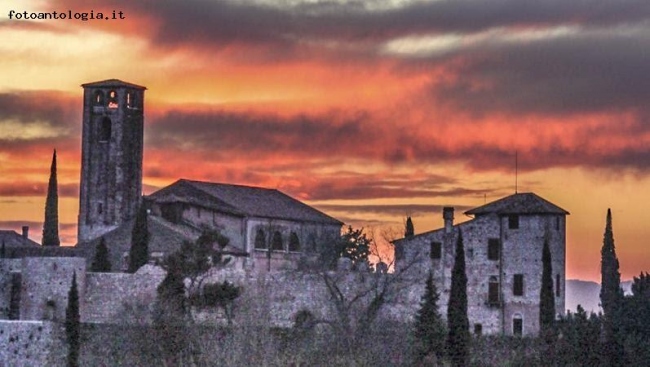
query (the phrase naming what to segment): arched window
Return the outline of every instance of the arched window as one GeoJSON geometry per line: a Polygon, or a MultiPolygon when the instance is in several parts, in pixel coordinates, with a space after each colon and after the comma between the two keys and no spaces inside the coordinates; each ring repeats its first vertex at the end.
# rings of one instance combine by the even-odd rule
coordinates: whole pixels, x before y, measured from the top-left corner
{"type": "Polygon", "coordinates": [[[517,313],[513,315],[512,323],[513,325],[513,335],[517,336],[521,336],[523,333],[523,319],[521,314],[517,313]]]}
{"type": "Polygon", "coordinates": [[[289,251],[297,252],[300,251],[300,242],[298,237],[296,233],[295,232],[291,232],[289,240],[289,251]]]}
{"type": "Polygon", "coordinates": [[[118,97],[116,91],[113,90],[109,92],[108,101],[108,107],[112,109],[118,108],[118,97]]]}
{"type": "Polygon", "coordinates": [[[266,243],[265,234],[263,230],[262,229],[258,229],[255,239],[255,244],[254,242],[255,249],[265,249],[267,248],[266,243]]]}
{"type": "Polygon", "coordinates": [[[283,242],[281,233],[279,231],[275,231],[272,238],[271,246],[272,250],[275,250],[280,251],[284,250],[283,242]]]}
{"type": "Polygon", "coordinates": [[[104,101],[104,94],[101,90],[97,90],[94,94],[93,102],[95,106],[99,106],[103,105],[104,101]]]}
{"type": "Polygon", "coordinates": [[[110,141],[111,135],[112,122],[111,122],[110,118],[106,117],[104,117],[101,122],[100,131],[100,136],[99,141],[102,142],[106,142],[110,141]]]}

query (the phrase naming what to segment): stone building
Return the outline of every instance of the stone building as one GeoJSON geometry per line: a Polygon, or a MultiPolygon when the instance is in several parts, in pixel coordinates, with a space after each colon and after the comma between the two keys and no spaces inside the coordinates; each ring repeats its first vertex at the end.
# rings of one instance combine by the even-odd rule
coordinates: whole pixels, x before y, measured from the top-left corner
{"type": "Polygon", "coordinates": [[[431,271],[440,294],[441,313],[445,316],[451,284],[451,271],[453,266],[458,233],[462,232],[466,262],[468,305],[468,313],[471,329],[477,334],[536,335],[539,329],[539,307],[542,271],[542,250],[544,241],[548,241],[552,257],[552,268],[554,284],[556,314],[563,314],[565,307],[565,274],[566,216],[568,212],[533,193],[518,193],[465,212],[472,219],[454,226],[454,209],[448,206],[443,209],[443,228],[395,241],[397,269],[418,260],[417,271],[423,280],[431,271]]]}
{"type": "Polygon", "coordinates": [[[84,84],[83,107],[80,195],[78,225],[78,242],[84,242],[96,238],[134,217],[142,195],[143,128],[144,120],[144,87],[114,79],[84,84]]]}
{"type": "Polygon", "coordinates": [[[295,267],[299,260],[318,251],[318,246],[338,237],[343,223],[277,190],[255,187],[193,181],[182,179],[142,199],[142,172],[144,101],[145,87],[113,79],[84,84],[82,154],[77,247],[90,264],[96,244],[104,237],[108,248],[113,270],[124,270],[128,262],[127,256],[130,248],[131,230],[138,205],[142,203],[147,206],[150,237],[149,249],[153,262],[177,250],[184,241],[195,241],[204,229],[217,229],[230,239],[229,246],[220,250],[233,259],[233,265],[249,269],[266,270],[295,267]]]}

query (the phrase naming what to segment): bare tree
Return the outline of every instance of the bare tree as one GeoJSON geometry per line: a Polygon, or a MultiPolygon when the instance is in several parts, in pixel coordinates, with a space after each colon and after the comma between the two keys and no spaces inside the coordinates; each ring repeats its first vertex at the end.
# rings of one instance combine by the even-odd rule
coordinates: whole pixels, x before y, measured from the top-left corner
{"type": "MultiPolygon", "coordinates": [[[[391,272],[372,272],[361,270],[346,271],[342,270],[333,271],[325,267],[315,271],[322,280],[330,299],[333,313],[331,319],[317,321],[330,325],[335,333],[338,341],[338,347],[349,353],[357,349],[376,322],[383,308],[399,296],[400,292],[418,281],[413,272],[416,263],[420,261],[419,256],[415,256],[402,267],[398,269],[393,268],[391,272]]],[[[376,242],[370,238],[370,248],[376,249],[376,242]]],[[[387,261],[387,266],[393,266],[393,260],[387,261]]]]}

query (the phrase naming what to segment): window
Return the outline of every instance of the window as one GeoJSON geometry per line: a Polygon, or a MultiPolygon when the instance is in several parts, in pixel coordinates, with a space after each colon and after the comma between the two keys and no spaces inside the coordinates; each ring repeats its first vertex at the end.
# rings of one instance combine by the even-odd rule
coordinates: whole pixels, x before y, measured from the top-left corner
{"type": "Polygon", "coordinates": [[[255,237],[255,244],[254,242],[255,249],[265,249],[267,248],[266,244],[266,240],[264,231],[262,229],[258,229],[258,230],[255,237]]]}
{"type": "Polygon", "coordinates": [[[519,215],[514,214],[508,216],[508,221],[509,229],[518,229],[519,227],[519,215]]]}
{"type": "Polygon", "coordinates": [[[561,279],[559,274],[557,274],[556,277],[556,284],[555,288],[556,292],[556,297],[560,297],[561,295],[561,287],[560,282],[561,284],[561,279]]]}
{"type": "Polygon", "coordinates": [[[499,292],[499,284],[498,280],[496,276],[491,276],[489,282],[488,304],[491,305],[499,305],[500,301],[499,292]]]}
{"type": "Polygon", "coordinates": [[[482,335],[482,324],[478,323],[477,323],[475,324],[474,325],[474,334],[478,336],[482,335]]]}
{"type": "Polygon", "coordinates": [[[103,205],[102,203],[98,203],[97,210],[97,212],[99,215],[103,214],[103,205]]]}
{"type": "Polygon", "coordinates": [[[513,286],[513,295],[516,296],[523,296],[524,294],[524,278],[523,274],[516,274],[514,275],[513,286]]]}
{"type": "Polygon", "coordinates": [[[118,108],[117,95],[116,91],[111,91],[109,92],[108,103],[108,108],[114,109],[118,108]]]}
{"type": "Polygon", "coordinates": [[[441,259],[441,245],[443,245],[439,242],[431,242],[430,247],[430,258],[433,259],[441,259]]]}
{"type": "Polygon", "coordinates": [[[488,260],[499,260],[500,254],[500,243],[499,239],[489,239],[488,242],[488,260]]]}
{"type": "Polygon", "coordinates": [[[98,90],[94,93],[94,97],[93,99],[94,105],[99,106],[103,105],[104,100],[104,96],[103,92],[98,90]]]}
{"type": "Polygon", "coordinates": [[[289,240],[289,251],[297,252],[300,251],[300,242],[298,237],[296,233],[295,232],[291,232],[289,240]]]}
{"type": "Polygon", "coordinates": [[[110,119],[111,118],[105,117],[101,120],[100,132],[99,141],[102,142],[107,142],[110,140],[111,136],[112,123],[110,119]]]}
{"type": "Polygon", "coordinates": [[[516,313],[513,317],[513,335],[517,336],[521,336],[523,333],[523,320],[521,315],[516,313]]]}
{"type": "Polygon", "coordinates": [[[472,260],[474,256],[474,249],[472,248],[468,248],[467,253],[467,255],[468,259],[472,260]]]}
{"type": "Polygon", "coordinates": [[[130,92],[127,92],[126,97],[126,103],[127,107],[131,107],[132,101],[132,96],[130,92]]]}
{"type": "Polygon", "coordinates": [[[283,242],[281,233],[279,231],[275,231],[272,238],[271,247],[272,250],[280,251],[284,250],[283,242]]]}
{"type": "Polygon", "coordinates": [[[558,215],[555,219],[556,230],[559,231],[560,229],[560,218],[558,215]]]}

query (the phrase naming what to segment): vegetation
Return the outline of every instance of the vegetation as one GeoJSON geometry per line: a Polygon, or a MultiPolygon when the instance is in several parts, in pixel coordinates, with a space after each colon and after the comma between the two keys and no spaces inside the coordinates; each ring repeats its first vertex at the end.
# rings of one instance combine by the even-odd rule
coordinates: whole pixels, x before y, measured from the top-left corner
{"type": "Polygon", "coordinates": [[[372,238],[369,238],[362,228],[358,229],[353,229],[352,226],[348,226],[347,230],[341,237],[336,246],[338,257],[343,257],[351,259],[354,264],[367,263],[373,244],[372,238]]]}
{"type": "Polygon", "coordinates": [[[415,361],[419,363],[430,362],[431,358],[435,356],[435,360],[440,361],[444,356],[446,329],[438,309],[439,294],[433,281],[433,277],[430,272],[426,282],[425,292],[422,298],[421,305],[415,317],[415,328],[414,335],[416,340],[415,357],[415,361]]]}
{"type": "Polygon", "coordinates": [[[459,229],[455,252],[455,259],[451,277],[451,285],[447,315],[448,328],[447,351],[450,360],[453,366],[462,367],[466,366],[468,362],[470,337],[469,330],[469,323],[467,311],[467,280],[462,232],[459,229]]]}
{"type": "Polygon", "coordinates": [[[601,251],[601,278],[602,276],[600,298],[603,311],[603,330],[604,336],[602,346],[603,354],[610,366],[619,366],[623,365],[623,346],[621,342],[620,327],[621,323],[623,300],[623,292],[620,286],[620,282],[619,263],[616,255],[613,235],[611,210],[608,208],[603,244],[601,251]]]}
{"type": "Polygon", "coordinates": [[[136,215],[135,221],[133,226],[131,240],[131,246],[129,254],[129,260],[128,273],[135,273],[137,270],[148,262],[149,251],[148,249],[149,235],[147,219],[147,210],[143,202],[141,204],[136,215]]]}
{"type": "Polygon", "coordinates": [[[45,216],[43,229],[42,246],[60,246],[60,242],[58,228],[58,194],[57,175],[56,150],[54,150],[51,166],[45,209],[45,216]]]}
{"type": "Polygon", "coordinates": [[[95,254],[92,262],[90,272],[111,272],[111,264],[109,258],[109,254],[107,246],[106,246],[104,237],[101,237],[100,241],[97,245],[95,250],[95,254]]]}
{"type": "Polygon", "coordinates": [[[405,230],[404,237],[407,238],[414,236],[414,226],[412,220],[410,216],[408,216],[406,220],[405,226],[405,230]]]}
{"type": "Polygon", "coordinates": [[[540,336],[545,337],[549,337],[549,335],[552,331],[555,317],[555,304],[552,274],[552,260],[548,240],[545,239],[542,252],[542,272],[540,296],[540,310],[539,314],[540,336]]]}
{"type": "Polygon", "coordinates": [[[76,272],[73,272],[72,283],[68,295],[68,304],[66,310],[65,328],[68,347],[68,352],[67,363],[68,367],[75,367],[79,366],[80,340],[80,321],[79,298],[76,277],[76,272]]]}

